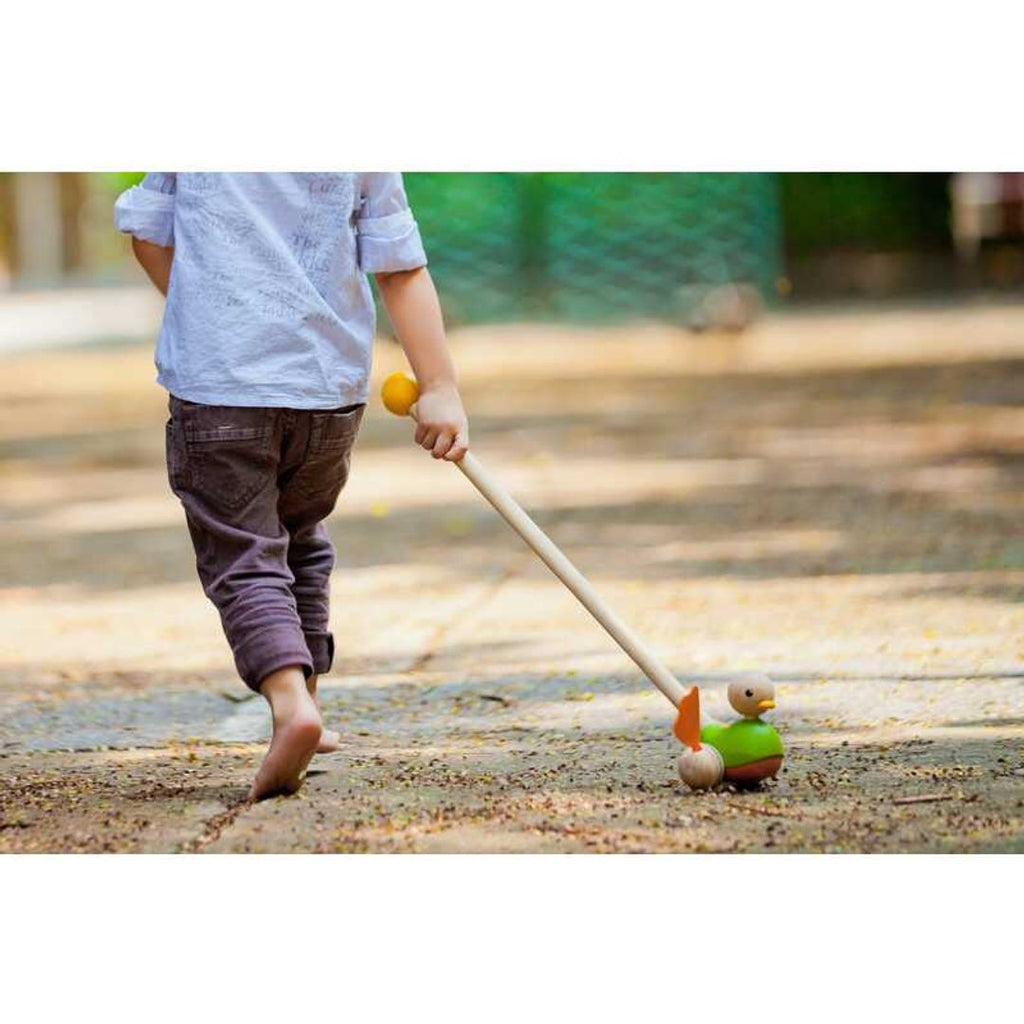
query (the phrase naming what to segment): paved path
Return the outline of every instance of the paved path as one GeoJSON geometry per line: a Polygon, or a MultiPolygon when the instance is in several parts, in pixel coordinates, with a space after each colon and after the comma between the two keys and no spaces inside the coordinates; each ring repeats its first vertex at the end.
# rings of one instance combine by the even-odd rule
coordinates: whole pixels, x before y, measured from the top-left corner
{"type": "MultiPolygon", "coordinates": [[[[676,784],[670,708],[452,468],[434,463],[407,442],[407,426],[372,408],[356,453],[352,481],[330,526],[340,551],[333,589],[340,671],[324,682],[325,709],[349,739],[343,753],[317,758],[303,797],[250,806],[241,802],[267,733],[266,709],[234,680],[216,619],[198,590],[180,510],[167,492],[161,460],[164,401],[152,383],[150,346],[9,354],[0,365],[0,850],[411,851],[1020,850],[1024,799],[1024,536],[1024,312],[984,307],[975,310],[777,318],[739,339],[697,338],[657,328],[595,333],[534,328],[474,329],[455,338],[473,420],[475,448],[681,677],[701,682],[714,711],[726,714],[721,692],[730,672],[763,667],[780,682],[776,719],[789,747],[780,782],[758,794],[688,795],[676,784]]],[[[400,364],[394,347],[381,348],[379,374],[400,364]]]]}

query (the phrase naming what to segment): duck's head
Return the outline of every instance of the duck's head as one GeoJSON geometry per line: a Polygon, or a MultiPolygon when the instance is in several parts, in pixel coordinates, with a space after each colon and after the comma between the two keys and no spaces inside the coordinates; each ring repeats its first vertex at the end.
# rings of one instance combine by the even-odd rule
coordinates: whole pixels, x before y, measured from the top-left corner
{"type": "Polygon", "coordinates": [[[727,694],[729,702],[734,709],[746,718],[751,719],[757,718],[763,713],[775,707],[775,691],[774,686],[768,679],[760,679],[735,681],[729,684],[727,694]]]}

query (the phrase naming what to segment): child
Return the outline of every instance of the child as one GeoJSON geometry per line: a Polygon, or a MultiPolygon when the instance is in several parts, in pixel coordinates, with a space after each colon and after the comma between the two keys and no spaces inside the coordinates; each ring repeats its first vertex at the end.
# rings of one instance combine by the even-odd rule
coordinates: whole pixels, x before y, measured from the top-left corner
{"type": "Polygon", "coordinates": [[[372,274],[420,386],[415,441],[436,457],[458,462],[468,449],[468,426],[446,342],[440,309],[417,228],[398,173],[152,173],[119,197],[114,211],[117,228],[133,236],[134,254],[167,301],[156,352],[157,380],[170,392],[166,444],[169,484],[183,504],[203,588],[217,608],[241,678],[270,703],[274,736],[249,792],[252,800],[298,789],[312,754],[339,749],[340,736],[323,728],[316,696],[317,677],[330,669],[335,647],[328,623],[329,580],[335,554],[322,520],[330,514],[348,475],[350,453],[367,400],[375,308],[366,275],[372,274]]]}

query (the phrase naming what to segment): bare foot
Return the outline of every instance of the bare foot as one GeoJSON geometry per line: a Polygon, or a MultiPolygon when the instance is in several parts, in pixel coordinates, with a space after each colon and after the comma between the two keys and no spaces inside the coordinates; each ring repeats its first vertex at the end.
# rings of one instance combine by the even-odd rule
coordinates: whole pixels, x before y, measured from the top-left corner
{"type": "MultiPolygon", "coordinates": [[[[323,729],[319,743],[316,750],[317,754],[335,752],[341,748],[341,734],[334,730],[323,729]]],[[[316,692],[318,679],[318,675],[312,675],[306,682],[308,692],[313,699],[318,710],[322,711],[316,692]]]]}
{"type": "Polygon", "coordinates": [[[322,721],[316,705],[306,689],[304,676],[300,668],[287,668],[269,675],[260,686],[261,692],[271,705],[273,720],[273,734],[269,748],[253,782],[249,795],[251,800],[260,800],[274,795],[294,793],[301,787],[305,770],[321,739],[322,721]]]}

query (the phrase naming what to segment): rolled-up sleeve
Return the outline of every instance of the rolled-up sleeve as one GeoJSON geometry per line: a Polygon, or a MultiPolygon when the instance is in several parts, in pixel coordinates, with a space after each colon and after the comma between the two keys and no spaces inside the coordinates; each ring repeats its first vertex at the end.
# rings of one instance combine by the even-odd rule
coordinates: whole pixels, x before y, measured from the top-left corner
{"type": "Polygon", "coordinates": [[[416,222],[409,207],[400,172],[367,173],[361,176],[361,203],[356,223],[358,243],[359,266],[366,273],[384,273],[416,269],[428,264],[416,222]]]}
{"type": "Polygon", "coordinates": [[[128,189],[119,196],[115,204],[114,219],[117,230],[163,247],[172,247],[174,243],[174,220],[176,177],[174,173],[161,172],[146,174],[141,184],[128,189]]]}

